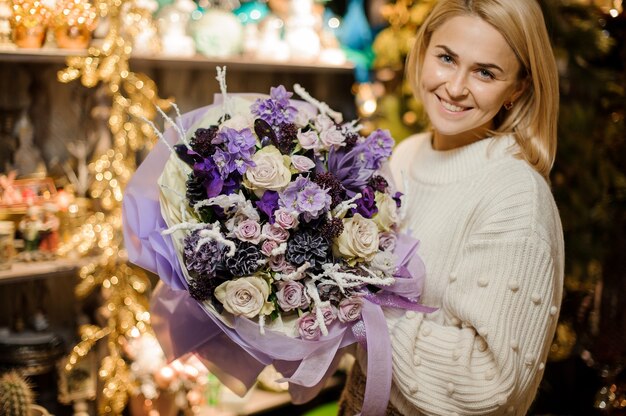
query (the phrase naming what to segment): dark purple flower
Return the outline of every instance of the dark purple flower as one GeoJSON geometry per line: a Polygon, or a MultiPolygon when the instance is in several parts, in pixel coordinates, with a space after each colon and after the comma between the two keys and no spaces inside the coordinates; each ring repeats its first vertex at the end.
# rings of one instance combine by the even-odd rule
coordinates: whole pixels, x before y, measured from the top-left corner
{"type": "Polygon", "coordinates": [[[368,185],[372,187],[375,191],[381,192],[385,192],[387,188],[389,185],[386,179],[380,175],[376,175],[372,177],[368,183],[368,185]]]}
{"type": "Polygon", "coordinates": [[[369,180],[375,172],[374,168],[369,167],[364,157],[364,153],[363,144],[355,146],[352,150],[347,151],[340,149],[331,148],[328,155],[328,172],[332,173],[341,183],[346,189],[346,193],[349,197],[353,197],[357,193],[366,186],[369,180]]]}
{"type": "Polygon", "coordinates": [[[258,210],[266,215],[269,219],[272,224],[274,223],[274,213],[278,208],[278,202],[279,196],[276,191],[272,191],[266,190],[260,200],[255,203],[258,210]]]}
{"type": "Polygon", "coordinates": [[[206,158],[201,162],[194,164],[194,174],[202,184],[206,190],[207,198],[211,198],[220,194],[224,185],[224,181],[215,163],[212,158],[206,158]]]}
{"type": "Polygon", "coordinates": [[[192,166],[196,163],[202,161],[203,157],[193,150],[188,148],[183,144],[178,144],[174,146],[175,152],[181,160],[190,166],[192,166]]]}
{"type": "Polygon", "coordinates": [[[223,179],[227,178],[229,174],[235,170],[233,156],[229,153],[225,152],[218,147],[212,157],[212,158],[222,178],[223,179]]]}
{"type": "Polygon", "coordinates": [[[392,197],[396,203],[398,209],[399,208],[401,207],[401,198],[403,195],[404,194],[400,192],[396,192],[392,197]]]}
{"type": "Polygon", "coordinates": [[[364,218],[370,218],[378,212],[378,208],[375,201],[375,192],[371,187],[367,186],[361,191],[362,197],[355,201],[357,208],[352,210],[352,214],[357,213],[361,214],[364,218]]]}

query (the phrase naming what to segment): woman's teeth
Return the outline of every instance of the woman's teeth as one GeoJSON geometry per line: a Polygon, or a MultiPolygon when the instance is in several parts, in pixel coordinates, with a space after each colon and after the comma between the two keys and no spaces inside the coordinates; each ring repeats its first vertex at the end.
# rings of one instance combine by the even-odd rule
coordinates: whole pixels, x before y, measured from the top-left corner
{"type": "Polygon", "coordinates": [[[460,107],[447,102],[442,99],[440,100],[444,108],[450,111],[455,112],[459,112],[465,110],[465,108],[464,107],[460,107]]]}

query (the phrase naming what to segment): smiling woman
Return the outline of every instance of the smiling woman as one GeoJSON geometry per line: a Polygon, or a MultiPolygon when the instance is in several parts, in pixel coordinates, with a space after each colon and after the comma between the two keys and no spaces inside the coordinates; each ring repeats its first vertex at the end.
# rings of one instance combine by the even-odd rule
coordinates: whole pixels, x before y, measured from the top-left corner
{"type": "MultiPolygon", "coordinates": [[[[433,131],[407,138],[394,150],[390,166],[397,183],[405,186],[403,226],[421,238],[419,253],[427,266],[422,302],[440,308],[430,315],[384,311],[392,341],[393,381],[387,415],[525,415],[535,397],[556,325],[562,296],[564,251],[561,223],[547,180],[555,156],[558,101],[558,82],[556,66],[537,0],[440,0],[419,30],[406,70],[416,97],[422,100],[433,131]]],[[[358,414],[365,376],[366,358],[360,349],[340,402],[339,415],[358,414]]]]}
{"type": "Polygon", "coordinates": [[[514,103],[526,87],[525,79],[520,77],[520,66],[513,51],[499,31],[477,16],[457,16],[446,21],[433,35],[425,54],[420,80],[419,93],[434,130],[433,147],[438,150],[450,150],[487,137],[494,128],[494,118],[506,103],[514,103]]]}

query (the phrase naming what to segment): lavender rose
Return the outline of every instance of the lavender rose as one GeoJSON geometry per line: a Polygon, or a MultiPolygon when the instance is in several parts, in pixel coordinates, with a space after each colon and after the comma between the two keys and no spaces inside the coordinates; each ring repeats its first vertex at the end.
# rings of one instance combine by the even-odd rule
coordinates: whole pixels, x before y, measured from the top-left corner
{"type": "Polygon", "coordinates": [[[318,150],[321,146],[318,135],[315,131],[310,130],[305,132],[300,131],[297,133],[297,137],[298,141],[303,148],[309,150],[318,150]]]}
{"type": "Polygon", "coordinates": [[[279,225],[282,228],[286,230],[296,228],[299,222],[298,217],[298,213],[294,211],[287,210],[286,208],[280,208],[274,212],[275,219],[275,223],[279,225]]]}
{"type": "Polygon", "coordinates": [[[242,315],[248,318],[253,318],[260,314],[268,314],[272,312],[273,308],[273,303],[267,301],[270,291],[269,285],[263,278],[256,276],[250,276],[224,282],[217,287],[214,292],[215,297],[221,302],[226,310],[236,316],[242,315]]]}
{"type": "Polygon", "coordinates": [[[266,256],[270,257],[273,250],[277,248],[278,247],[278,243],[272,240],[265,240],[262,245],[261,250],[262,253],[266,256]]]}
{"type": "Polygon", "coordinates": [[[339,304],[338,313],[338,317],[339,321],[343,323],[350,322],[354,321],[360,318],[363,301],[361,297],[353,297],[349,298],[344,298],[339,304]]]}
{"type": "Polygon", "coordinates": [[[397,236],[395,232],[391,231],[379,233],[379,249],[385,251],[392,251],[395,249],[397,241],[397,236]]]}
{"type": "Polygon", "coordinates": [[[298,171],[302,173],[309,171],[315,167],[315,163],[309,158],[305,156],[295,155],[291,156],[292,166],[298,171]]]}
{"type": "Polygon", "coordinates": [[[316,316],[309,312],[302,315],[298,320],[298,332],[302,339],[309,340],[318,340],[321,335],[321,330],[316,320],[316,316]]]}
{"type": "Polygon", "coordinates": [[[331,129],[325,130],[320,133],[320,138],[325,148],[329,148],[333,146],[339,147],[345,145],[345,137],[342,132],[338,130],[333,126],[331,129]]]}
{"type": "Polygon", "coordinates": [[[310,299],[305,289],[304,285],[296,281],[279,282],[279,289],[276,293],[278,303],[281,308],[286,312],[299,308],[307,308],[310,303],[310,299]]]}
{"type": "Polygon", "coordinates": [[[331,324],[337,317],[337,310],[333,305],[329,305],[321,308],[323,318],[326,325],[327,326],[331,324]]]}
{"type": "Polygon", "coordinates": [[[276,241],[278,243],[286,242],[289,238],[289,232],[281,227],[277,224],[273,224],[265,223],[262,229],[262,233],[265,238],[276,241]]]}
{"type": "Polygon", "coordinates": [[[249,242],[253,244],[257,244],[260,242],[261,234],[261,227],[258,222],[250,219],[246,219],[238,224],[234,231],[235,236],[240,240],[249,242]]]}

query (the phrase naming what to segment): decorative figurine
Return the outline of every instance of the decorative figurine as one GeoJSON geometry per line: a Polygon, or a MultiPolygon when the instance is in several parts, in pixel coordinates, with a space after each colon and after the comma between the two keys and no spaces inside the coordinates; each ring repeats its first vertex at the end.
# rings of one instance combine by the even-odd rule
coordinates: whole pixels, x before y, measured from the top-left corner
{"type": "MultiPolygon", "coordinates": [[[[24,241],[24,248],[27,253],[31,253],[37,250],[39,241],[40,231],[42,230],[43,224],[40,218],[40,208],[36,206],[29,206],[26,215],[19,223],[19,230],[21,231],[24,241]]],[[[30,256],[26,255],[28,259],[30,256]]]]}
{"type": "Polygon", "coordinates": [[[39,247],[40,251],[47,253],[54,254],[58,248],[59,240],[59,231],[60,221],[56,214],[58,210],[57,206],[51,202],[44,205],[43,220],[40,232],[40,236],[39,247]]]}

